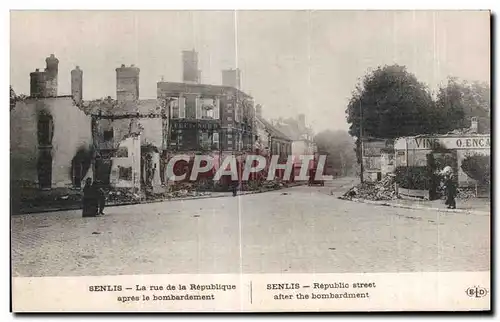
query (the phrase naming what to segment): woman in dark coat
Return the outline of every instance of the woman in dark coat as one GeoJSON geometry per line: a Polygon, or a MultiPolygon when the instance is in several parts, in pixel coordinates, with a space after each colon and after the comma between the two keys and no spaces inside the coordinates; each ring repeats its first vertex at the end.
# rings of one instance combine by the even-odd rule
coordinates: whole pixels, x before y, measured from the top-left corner
{"type": "Polygon", "coordinates": [[[444,181],[446,197],[446,201],[445,203],[447,206],[447,208],[455,209],[456,207],[456,202],[455,198],[457,193],[457,187],[454,179],[452,174],[450,174],[446,176],[444,181]]]}
{"type": "Polygon", "coordinates": [[[87,177],[86,181],[85,186],[83,190],[83,205],[82,217],[97,217],[99,209],[98,204],[98,198],[96,188],[92,183],[92,179],[87,177]]]}

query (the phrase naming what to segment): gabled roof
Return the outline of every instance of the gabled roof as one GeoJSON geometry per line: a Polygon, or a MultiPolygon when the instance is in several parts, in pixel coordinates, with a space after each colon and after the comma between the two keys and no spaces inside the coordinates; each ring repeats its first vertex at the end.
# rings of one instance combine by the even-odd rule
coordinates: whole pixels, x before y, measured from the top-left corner
{"type": "Polygon", "coordinates": [[[291,141],[293,140],[285,134],[283,133],[275,127],[269,122],[262,117],[261,116],[257,116],[257,119],[264,124],[264,125],[266,129],[271,135],[273,137],[284,140],[291,141]]]}

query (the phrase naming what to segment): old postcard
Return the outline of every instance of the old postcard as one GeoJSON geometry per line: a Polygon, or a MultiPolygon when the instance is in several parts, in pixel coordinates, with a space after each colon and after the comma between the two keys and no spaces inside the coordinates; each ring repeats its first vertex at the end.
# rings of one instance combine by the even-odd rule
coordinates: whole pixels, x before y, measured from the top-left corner
{"type": "Polygon", "coordinates": [[[236,10],[218,11],[10,11],[10,160],[12,307],[13,312],[153,312],[448,311],[490,310],[491,213],[490,62],[490,11],[416,11],[236,10]]]}

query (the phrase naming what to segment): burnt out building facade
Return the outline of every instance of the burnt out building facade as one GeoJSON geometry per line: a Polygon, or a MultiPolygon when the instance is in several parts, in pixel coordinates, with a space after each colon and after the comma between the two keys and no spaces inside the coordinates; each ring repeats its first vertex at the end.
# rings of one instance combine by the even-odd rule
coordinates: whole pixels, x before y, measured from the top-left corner
{"type": "Polygon", "coordinates": [[[116,99],[109,98],[83,103],[84,109],[92,117],[92,135],[95,154],[94,163],[94,179],[109,187],[158,192],[162,191],[160,176],[160,157],[164,144],[164,124],[167,120],[160,103],[155,99],[139,99],[139,81],[140,69],[133,65],[129,66],[121,65],[116,71],[116,99]]]}
{"type": "Polygon", "coordinates": [[[92,149],[91,120],[79,107],[78,102],[82,97],[81,87],[83,75],[83,71],[79,69],[71,71],[72,95],[58,95],[58,60],[53,54],[46,58],[47,68],[42,73],[38,70],[30,74],[30,96],[16,100],[10,111],[10,137],[11,185],[14,194],[24,189],[37,189],[48,190],[56,188],[80,188],[85,177],[92,177],[92,149]]]}

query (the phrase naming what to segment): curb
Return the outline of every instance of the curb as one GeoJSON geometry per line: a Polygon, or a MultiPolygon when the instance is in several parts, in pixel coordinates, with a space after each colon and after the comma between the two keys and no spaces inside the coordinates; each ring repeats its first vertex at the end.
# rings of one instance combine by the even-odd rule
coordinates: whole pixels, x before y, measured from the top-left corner
{"type": "MultiPolygon", "coordinates": [[[[106,204],[106,208],[109,207],[117,207],[133,205],[144,204],[158,203],[165,202],[171,202],[188,200],[205,199],[216,198],[233,197],[229,191],[227,195],[213,195],[197,196],[193,196],[182,198],[170,198],[151,200],[133,201],[117,203],[110,203],[106,204]]],[[[46,213],[51,212],[69,211],[72,210],[79,210],[83,208],[79,205],[74,205],[76,206],[71,206],[59,208],[49,208],[37,209],[34,211],[20,211],[16,214],[11,214],[11,216],[15,216],[46,213]]],[[[268,192],[277,191],[303,185],[304,184],[296,184],[286,187],[282,187],[278,189],[272,189],[260,191],[249,191],[241,192],[236,196],[242,196],[246,195],[263,193],[268,192]]]]}
{"type": "Polygon", "coordinates": [[[348,199],[337,197],[338,199],[342,200],[355,202],[359,203],[372,204],[382,206],[386,206],[396,208],[400,208],[420,210],[427,210],[443,212],[457,213],[461,213],[479,215],[490,215],[490,212],[473,210],[459,209],[450,209],[444,208],[430,207],[410,205],[401,204],[397,203],[393,203],[382,201],[377,201],[361,199],[348,199]]]}

